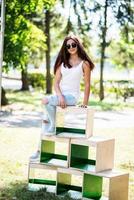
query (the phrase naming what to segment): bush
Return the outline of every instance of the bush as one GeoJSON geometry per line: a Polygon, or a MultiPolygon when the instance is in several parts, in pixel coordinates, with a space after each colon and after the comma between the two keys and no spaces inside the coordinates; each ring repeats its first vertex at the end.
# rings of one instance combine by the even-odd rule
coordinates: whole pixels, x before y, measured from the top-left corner
{"type": "MultiPolygon", "coordinates": [[[[116,99],[123,98],[123,99],[125,102],[127,98],[132,97],[134,96],[134,89],[133,84],[134,86],[134,82],[130,80],[106,80],[102,83],[104,83],[104,88],[105,98],[106,96],[111,97],[115,96],[116,99]]],[[[91,81],[91,93],[95,96],[99,96],[100,86],[100,81],[98,79],[91,81]]],[[[84,91],[84,84],[82,81],[81,86],[81,90],[84,91]]]]}
{"type": "Polygon", "coordinates": [[[32,73],[28,74],[28,79],[29,85],[30,85],[34,88],[39,88],[44,89],[45,87],[45,81],[46,83],[45,76],[43,74],[39,73],[32,73]]]}
{"type": "Polygon", "coordinates": [[[127,98],[130,97],[134,96],[134,90],[133,85],[134,83],[132,81],[124,80],[114,81],[116,80],[108,80],[110,81],[105,81],[105,92],[110,94],[114,93],[116,95],[116,99],[119,99],[117,98],[123,97],[123,98],[125,102],[127,98]]]}

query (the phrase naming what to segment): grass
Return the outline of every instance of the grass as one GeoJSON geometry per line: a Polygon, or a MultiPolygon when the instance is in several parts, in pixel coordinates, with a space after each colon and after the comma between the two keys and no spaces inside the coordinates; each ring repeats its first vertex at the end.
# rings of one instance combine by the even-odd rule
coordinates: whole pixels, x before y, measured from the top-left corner
{"type": "MultiPolygon", "coordinates": [[[[38,192],[31,192],[27,190],[27,184],[28,166],[29,156],[34,152],[37,147],[40,135],[40,127],[28,126],[30,127],[8,126],[4,127],[0,127],[0,176],[1,174],[0,183],[0,200],[48,200],[57,200],[61,199],[68,200],[70,199],[69,195],[63,198],[57,197],[55,195],[47,193],[44,189],[38,192]]],[[[134,188],[134,150],[133,146],[134,136],[134,128],[122,128],[98,129],[94,126],[94,135],[104,135],[109,137],[113,137],[116,139],[115,152],[115,168],[122,171],[129,172],[130,176],[129,181],[129,200],[133,200],[134,188]]],[[[10,105],[3,108],[3,110],[8,111],[16,112],[21,110],[30,111],[41,111],[42,107],[40,102],[43,95],[36,92],[32,93],[26,92],[8,92],[7,96],[10,100],[10,105]]],[[[107,110],[111,109],[111,104],[107,102],[100,103],[94,100],[90,100],[90,105],[96,106],[98,110],[107,110]]],[[[120,107],[125,110],[126,105],[122,103],[112,103],[112,109],[120,109],[120,107]]]]}
{"type": "Polygon", "coordinates": [[[119,102],[115,100],[113,101],[115,102],[110,102],[107,100],[101,101],[103,102],[95,100],[91,100],[89,105],[91,106],[95,106],[97,110],[101,110],[105,111],[112,110],[117,110],[115,111],[126,109],[132,109],[134,108],[134,104],[132,104],[124,102],[119,102]]]}
{"type": "Polygon", "coordinates": [[[71,198],[67,195],[63,198],[64,197],[59,197],[52,193],[48,193],[45,188],[35,192],[31,191],[28,191],[27,189],[27,185],[22,182],[18,182],[20,183],[12,184],[11,183],[10,187],[2,190],[2,193],[0,197],[1,200],[12,200],[10,199],[15,200],[64,200],[62,199],[66,200],[70,200],[73,198],[71,198]]]}
{"type": "MultiPolygon", "coordinates": [[[[7,95],[6,95],[9,101],[9,105],[14,108],[14,104],[16,108],[18,107],[25,110],[35,110],[40,111],[42,108],[41,103],[41,99],[42,99],[44,95],[43,92],[35,91],[37,92],[31,92],[31,93],[27,91],[22,92],[18,91],[13,91],[9,90],[8,92],[7,90],[7,95]]],[[[10,106],[9,107],[10,109],[10,106]]]]}
{"type": "MultiPolygon", "coordinates": [[[[23,109],[28,110],[26,109],[32,110],[36,110],[38,111],[42,109],[41,103],[41,99],[46,95],[41,91],[35,91],[31,93],[29,92],[11,91],[7,91],[7,97],[9,100],[9,104],[15,105],[16,107],[18,106],[22,108],[20,109],[23,109]]],[[[99,101],[99,99],[95,97],[93,98],[91,97],[89,104],[90,106],[94,106],[98,109],[96,110],[102,110],[106,111],[111,110],[115,110],[130,109],[134,109],[134,105],[133,103],[125,102],[111,98],[107,98],[102,101],[99,101]]],[[[81,100],[79,103],[83,102],[82,101],[82,98],[81,100]]]]}

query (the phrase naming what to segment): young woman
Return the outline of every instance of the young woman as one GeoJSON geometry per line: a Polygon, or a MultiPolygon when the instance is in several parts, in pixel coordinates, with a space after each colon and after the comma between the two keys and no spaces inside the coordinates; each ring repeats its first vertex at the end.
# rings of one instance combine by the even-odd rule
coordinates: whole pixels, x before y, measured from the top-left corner
{"type": "MultiPolygon", "coordinates": [[[[90,83],[91,71],[94,67],[94,65],[90,58],[89,58],[82,45],[80,41],[76,36],[72,35],[73,36],[68,36],[64,39],[63,43],[56,60],[54,67],[54,73],[55,77],[54,82],[55,95],[52,95],[44,98],[42,102],[45,106],[47,113],[48,114],[44,117],[43,124],[43,128],[42,132],[46,135],[53,135],[55,134],[54,129],[55,131],[55,118],[56,106],[59,106],[63,108],[67,108],[65,106],[76,105],[79,99],[80,95],[80,82],[82,77],[84,77],[84,95],[83,102],[81,106],[82,107],[86,108],[88,104],[89,97],[90,91],[90,83]]],[[[37,157],[39,153],[39,150],[38,152],[32,157],[37,157]]]]}

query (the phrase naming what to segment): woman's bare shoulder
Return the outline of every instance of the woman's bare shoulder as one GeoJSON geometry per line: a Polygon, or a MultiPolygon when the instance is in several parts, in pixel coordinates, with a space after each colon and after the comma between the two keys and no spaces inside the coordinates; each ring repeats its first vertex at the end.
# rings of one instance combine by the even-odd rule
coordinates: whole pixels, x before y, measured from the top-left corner
{"type": "Polygon", "coordinates": [[[84,60],[83,61],[83,67],[90,67],[90,65],[88,61],[84,60]]]}

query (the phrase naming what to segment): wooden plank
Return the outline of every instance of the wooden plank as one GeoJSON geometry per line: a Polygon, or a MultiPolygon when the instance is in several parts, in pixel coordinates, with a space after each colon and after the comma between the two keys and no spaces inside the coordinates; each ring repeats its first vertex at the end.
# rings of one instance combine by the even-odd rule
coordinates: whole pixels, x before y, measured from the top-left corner
{"type": "Polygon", "coordinates": [[[69,168],[63,168],[65,169],[61,168],[58,168],[57,171],[59,173],[63,173],[70,174],[83,176],[83,172],[78,170],[76,170],[69,168]]]}
{"type": "Polygon", "coordinates": [[[111,170],[104,170],[106,171],[98,172],[89,172],[87,171],[83,173],[90,174],[102,177],[110,179],[110,178],[114,178],[115,177],[127,175],[128,173],[123,172],[119,171],[111,170]]]}
{"type": "Polygon", "coordinates": [[[37,163],[30,162],[29,164],[29,168],[33,168],[44,169],[53,170],[57,170],[58,167],[54,166],[50,166],[45,164],[37,163]]]}
{"type": "Polygon", "coordinates": [[[96,172],[102,171],[105,170],[112,169],[114,166],[114,148],[115,140],[113,140],[115,139],[103,142],[98,143],[96,149],[96,172]]]}
{"type": "Polygon", "coordinates": [[[57,106],[56,108],[56,112],[72,112],[79,113],[77,112],[86,113],[88,109],[88,111],[90,111],[94,110],[93,107],[89,106],[87,108],[83,108],[78,106],[67,106],[66,108],[62,109],[61,107],[57,106]]]}
{"type": "Polygon", "coordinates": [[[98,136],[93,136],[89,138],[88,139],[84,138],[80,140],[78,139],[71,139],[71,144],[75,144],[92,146],[97,147],[95,146],[99,143],[111,141],[115,140],[112,138],[110,138],[98,136]]]}
{"type": "Polygon", "coordinates": [[[110,180],[109,191],[109,200],[128,200],[128,188],[129,180],[129,176],[130,175],[126,174],[124,175],[123,175],[111,178],[110,180]]]}
{"type": "Polygon", "coordinates": [[[94,114],[94,110],[88,109],[87,112],[86,126],[86,138],[88,138],[92,136],[93,134],[93,126],[94,114]]]}
{"type": "Polygon", "coordinates": [[[42,135],[41,140],[45,140],[57,142],[70,142],[70,138],[58,137],[56,135],[52,136],[46,136],[42,135]]]}

